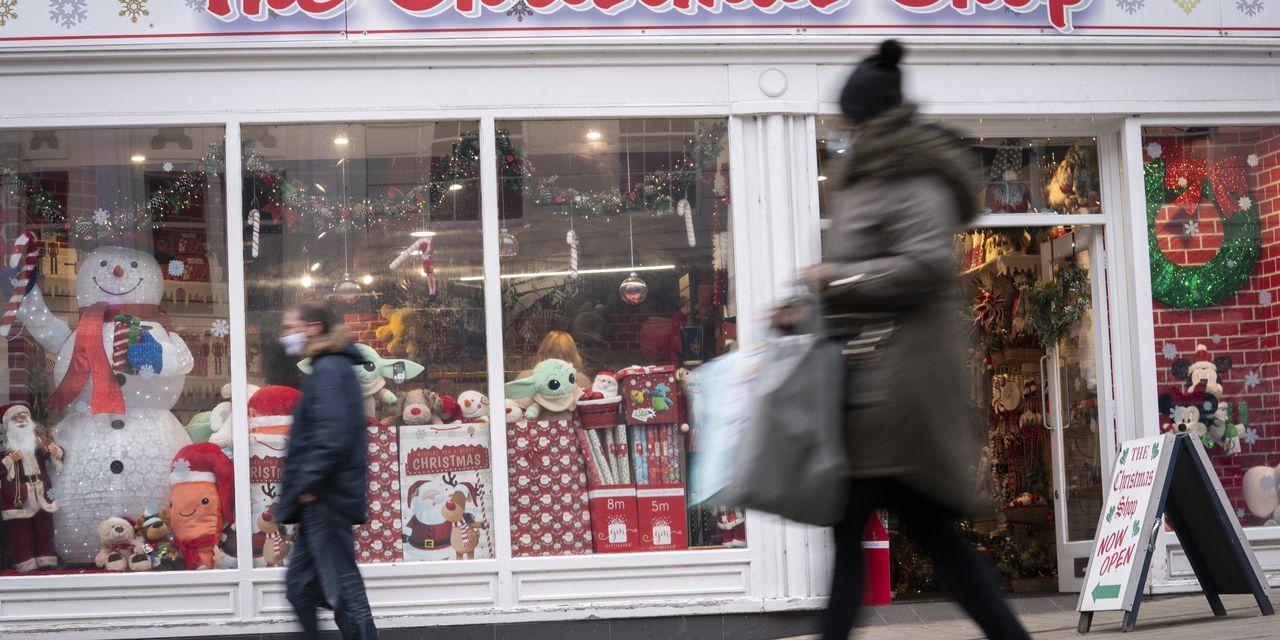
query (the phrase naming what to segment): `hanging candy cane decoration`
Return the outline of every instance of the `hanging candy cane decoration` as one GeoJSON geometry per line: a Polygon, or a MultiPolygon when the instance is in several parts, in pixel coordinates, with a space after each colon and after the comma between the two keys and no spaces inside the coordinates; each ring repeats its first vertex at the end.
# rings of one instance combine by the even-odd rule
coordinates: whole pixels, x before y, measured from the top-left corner
{"type": "Polygon", "coordinates": [[[416,239],[399,254],[389,265],[389,269],[394,270],[398,268],[410,257],[416,253],[420,253],[424,250],[427,243],[427,239],[416,239]]]}
{"type": "Polygon", "coordinates": [[[0,337],[8,338],[20,307],[30,285],[39,256],[39,244],[33,234],[29,232],[24,232],[14,241],[9,260],[9,267],[16,268],[21,267],[13,283],[14,287],[0,323],[0,337]]]}
{"type": "Polygon", "coordinates": [[[252,209],[249,214],[249,218],[252,229],[251,244],[251,256],[257,258],[260,253],[260,236],[261,214],[258,209],[252,209]]]}
{"type": "Polygon", "coordinates": [[[427,237],[422,244],[422,253],[423,257],[422,268],[427,279],[428,289],[428,294],[434,297],[437,293],[437,281],[434,273],[433,264],[433,240],[427,237]]]}
{"type": "Polygon", "coordinates": [[[696,246],[696,238],[693,219],[693,214],[691,206],[687,199],[681,199],[677,205],[677,214],[684,218],[688,246],[692,247],[696,246]]]}
{"type": "Polygon", "coordinates": [[[570,251],[570,262],[569,266],[571,278],[575,279],[578,277],[579,253],[580,244],[578,236],[574,230],[570,229],[567,234],[566,238],[570,251]]]}

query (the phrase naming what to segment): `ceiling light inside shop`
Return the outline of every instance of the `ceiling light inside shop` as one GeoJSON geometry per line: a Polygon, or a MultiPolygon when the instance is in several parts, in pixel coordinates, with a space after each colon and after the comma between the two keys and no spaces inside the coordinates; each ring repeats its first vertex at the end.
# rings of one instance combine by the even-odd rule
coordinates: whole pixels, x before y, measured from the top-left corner
{"type": "Polygon", "coordinates": [[[819,175],[817,179],[819,182],[827,180],[827,177],[824,175],[819,175]]]}
{"type": "Polygon", "coordinates": [[[448,188],[449,191],[457,191],[462,189],[463,187],[461,184],[457,183],[452,183],[448,188]]]}
{"type": "Polygon", "coordinates": [[[603,138],[603,134],[597,131],[593,130],[589,130],[586,134],[586,139],[590,141],[598,141],[603,138]]]}
{"type": "Polygon", "coordinates": [[[433,231],[427,231],[415,231],[410,233],[410,237],[422,238],[435,237],[437,234],[433,231]]]}
{"type": "Polygon", "coordinates": [[[348,145],[350,141],[346,134],[339,134],[333,141],[335,145],[342,146],[348,145]]]}
{"type": "Polygon", "coordinates": [[[135,154],[130,157],[132,162],[137,163],[143,163],[148,159],[143,155],[139,154],[135,154]]]}
{"type": "MultiPolygon", "coordinates": [[[[673,264],[643,267],[623,267],[592,269],[581,269],[576,272],[579,274],[594,274],[623,273],[647,271],[673,270],[677,267],[673,264]]],[[[499,276],[503,279],[529,278],[563,276],[571,275],[572,271],[548,271],[546,272],[522,273],[503,274],[499,276]]],[[[483,280],[483,276],[467,276],[458,279],[462,281],[478,281],[483,280]]]]}
{"type": "Polygon", "coordinates": [[[317,271],[320,267],[322,263],[316,262],[318,263],[313,263],[310,268],[310,271],[313,272],[317,271]]]}
{"type": "Polygon", "coordinates": [[[373,276],[369,274],[365,274],[361,279],[362,284],[367,285],[371,285],[374,280],[373,276]]]}
{"type": "Polygon", "coordinates": [[[310,288],[314,282],[312,278],[309,274],[301,276],[300,282],[301,286],[305,288],[310,288]]]}

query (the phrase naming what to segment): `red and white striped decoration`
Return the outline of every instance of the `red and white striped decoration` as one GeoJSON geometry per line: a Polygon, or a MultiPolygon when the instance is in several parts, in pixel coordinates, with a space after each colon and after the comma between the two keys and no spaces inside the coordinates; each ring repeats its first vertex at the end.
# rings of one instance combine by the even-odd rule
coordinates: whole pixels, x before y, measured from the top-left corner
{"type": "Polygon", "coordinates": [[[677,205],[677,214],[684,218],[688,246],[692,247],[696,246],[696,238],[693,217],[693,212],[690,204],[687,199],[681,199],[677,205]]]}
{"type": "Polygon", "coordinates": [[[579,262],[579,252],[580,244],[579,237],[573,229],[569,229],[566,240],[570,250],[570,259],[569,266],[571,278],[578,278],[579,262]]]}
{"type": "Polygon", "coordinates": [[[433,252],[434,246],[433,239],[428,238],[423,241],[422,248],[423,261],[422,264],[423,272],[427,279],[428,289],[428,294],[434,297],[437,293],[437,282],[433,266],[433,252]]]}
{"type": "Polygon", "coordinates": [[[25,294],[34,274],[35,268],[39,258],[39,244],[32,232],[24,232],[14,241],[12,251],[9,258],[9,266],[14,267],[21,267],[13,283],[13,288],[0,323],[0,337],[8,338],[25,294]]]}
{"type": "Polygon", "coordinates": [[[409,257],[416,253],[425,251],[427,239],[416,239],[401,252],[389,265],[389,269],[394,270],[398,268],[407,261],[409,257]]]}
{"type": "Polygon", "coordinates": [[[249,212],[249,217],[252,229],[251,244],[251,256],[255,258],[259,257],[260,249],[260,236],[261,214],[258,209],[254,209],[249,212]]]}

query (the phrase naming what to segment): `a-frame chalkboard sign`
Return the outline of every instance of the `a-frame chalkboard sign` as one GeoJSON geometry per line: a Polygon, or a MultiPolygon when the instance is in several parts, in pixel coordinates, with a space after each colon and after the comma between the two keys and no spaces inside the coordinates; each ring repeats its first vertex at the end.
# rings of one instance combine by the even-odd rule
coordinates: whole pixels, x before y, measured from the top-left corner
{"type": "Polygon", "coordinates": [[[1269,586],[1199,440],[1188,434],[1168,434],[1124,443],[1113,472],[1111,490],[1099,520],[1084,585],[1077,608],[1080,612],[1079,633],[1088,633],[1095,610],[1125,611],[1122,630],[1133,631],[1163,517],[1171,524],[1215,616],[1227,615],[1219,594],[1253,594],[1263,615],[1273,615],[1269,586]]]}

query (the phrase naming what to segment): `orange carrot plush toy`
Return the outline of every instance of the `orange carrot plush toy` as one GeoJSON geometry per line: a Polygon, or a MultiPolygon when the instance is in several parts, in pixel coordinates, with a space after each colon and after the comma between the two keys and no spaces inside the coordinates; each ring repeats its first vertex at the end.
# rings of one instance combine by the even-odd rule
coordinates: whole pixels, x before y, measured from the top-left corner
{"type": "Polygon", "coordinates": [[[218,544],[224,527],[234,521],[234,474],[232,462],[216,444],[206,442],[186,446],[178,451],[171,466],[170,514],[173,533],[187,569],[208,569],[214,567],[214,551],[218,544]]]}

